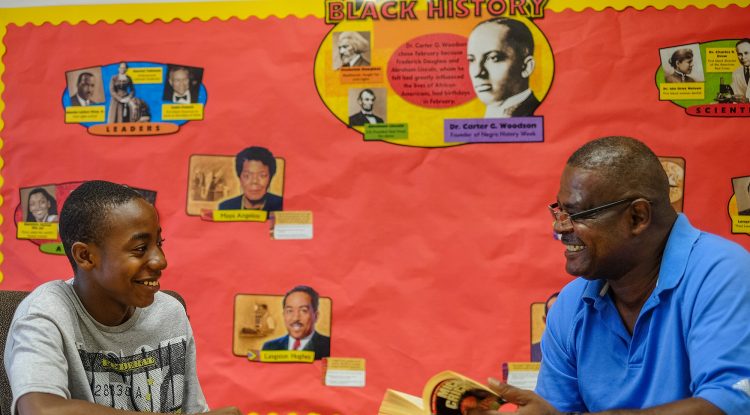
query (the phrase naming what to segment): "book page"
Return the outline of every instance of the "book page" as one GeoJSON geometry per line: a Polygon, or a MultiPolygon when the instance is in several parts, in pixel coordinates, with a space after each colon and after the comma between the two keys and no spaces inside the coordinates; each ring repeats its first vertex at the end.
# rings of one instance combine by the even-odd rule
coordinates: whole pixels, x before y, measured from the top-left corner
{"type": "Polygon", "coordinates": [[[419,397],[391,389],[387,389],[379,410],[377,415],[418,415],[424,413],[422,405],[422,399],[419,397]]]}

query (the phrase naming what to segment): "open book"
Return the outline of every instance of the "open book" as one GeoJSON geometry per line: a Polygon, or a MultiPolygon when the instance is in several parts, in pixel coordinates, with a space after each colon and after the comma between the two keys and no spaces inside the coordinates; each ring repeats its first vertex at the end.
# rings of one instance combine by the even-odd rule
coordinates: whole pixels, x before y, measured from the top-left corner
{"type": "Polygon", "coordinates": [[[466,415],[469,409],[475,408],[488,409],[497,409],[505,402],[487,387],[473,380],[451,371],[444,371],[430,378],[425,386],[421,397],[411,395],[391,389],[387,389],[379,410],[378,415],[466,415]]]}

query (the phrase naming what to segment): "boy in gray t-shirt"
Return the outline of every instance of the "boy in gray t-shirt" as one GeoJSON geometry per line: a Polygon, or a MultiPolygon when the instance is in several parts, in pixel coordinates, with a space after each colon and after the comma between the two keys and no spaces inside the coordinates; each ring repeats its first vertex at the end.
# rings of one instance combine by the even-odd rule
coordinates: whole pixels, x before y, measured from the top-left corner
{"type": "MultiPolygon", "coordinates": [[[[21,415],[37,413],[53,407],[56,413],[119,414],[138,412],[200,413],[208,410],[196,373],[194,338],[183,307],[173,297],[158,292],[161,273],[167,265],[162,246],[161,230],[157,212],[139,193],[128,187],[102,181],[91,181],[81,185],[68,196],[60,214],[60,236],[75,276],[70,281],[52,281],[39,286],[20,304],[13,319],[4,353],[4,359],[13,394],[12,412],[21,415]]],[[[210,412],[214,414],[241,414],[237,408],[229,407],[210,412]]]]}

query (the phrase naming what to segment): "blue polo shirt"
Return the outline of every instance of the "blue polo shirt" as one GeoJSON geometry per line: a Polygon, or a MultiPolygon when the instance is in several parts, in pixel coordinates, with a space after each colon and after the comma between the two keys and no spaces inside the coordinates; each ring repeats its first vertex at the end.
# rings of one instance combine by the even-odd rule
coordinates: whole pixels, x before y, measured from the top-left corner
{"type": "Polygon", "coordinates": [[[602,280],[590,281],[579,278],[566,285],[550,311],[542,341],[543,358],[536,391],[559,410],[594,412],[610,409],[628,409],[645,408],[691,397],[700,397],[712,403],[728,414],[750,414],[750,254],[739,245],[692,227],[686,217],[680,213],[671,231],[663,256],[656,287],[642,308],[631,336],[624,325],[602,280]]]}

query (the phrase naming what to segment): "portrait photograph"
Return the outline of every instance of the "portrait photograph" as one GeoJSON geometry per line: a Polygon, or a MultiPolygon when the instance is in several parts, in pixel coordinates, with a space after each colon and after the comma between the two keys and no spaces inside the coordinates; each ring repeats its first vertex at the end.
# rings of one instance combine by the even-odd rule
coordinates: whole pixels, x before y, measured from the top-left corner
{"type": "Polygon", "coordinates": [[[104,87],[102,81],[102,71],[100,66],[78,69],[66,72],[66,83],[68,95],[70,99],[70,106],[76,106],[97,105],[104,104],[105,98],[104,87]]]}
{"type": "Polygon", "coordinates": [[[349,67],[367,67],[371,66],[371,33],[367,31],[344,31],[340,32],[334,32],[332,36],[333,50],[333,59],[332,63],[334,70],[349,67]]]}
{"type": "Polygon", "coordinates": [[[40,186],[20,188],[22,222],[58,222],[60,210],[62,206],[58,201],[56,195],[56,185],[44,185],[40,186]]]}
{"type": "Polygon", "coordinates": [[[520,20],[506,17],[497,17],[482,22],[474,27],[468,36],[466,49],[468,65],[468,73],[476,98],[486,106],[484,118],[531,117],[541,102],[531,86],[531,80],[537,68],[537,60],[535,56],[536,45],[531,27],[520,20]]]}
{"type": "Polygon", "coordinates": [[[108,123],[123,123],[146,122],[152,121],[151,105],[147,101],[153,100],[153,86],[149,84],[138,82],[138,77],[134,75],[132,71],[147,67],[135,62],[120,61],[119,63],[106,66],[106,72],[109,76],[108,87],[110,97],[107,118],[108,123]]]}
{"type": "Polygon", "coordinates": [[[164,76],[164,87],[162,99],[164,101],[177,104],[199,103],[199,94],[203,76],[203,68],[174,64],[167,64],[167,69],[164,76]]]}
{"type": "Polygon", "coordinates": [[[733,189],[737,205],[738,214],[742,216],[750,216],[750,176],[744,176],[742,177],[732,178],[733,189]]]}
{"type": "Polygon", "coordinates": [[[348,124],[351,126],[362,126],[366,124],[376,124],[387,123],[387,90],[384,88],[350,88],[348,91],[348,106],[349,120],[348,124]]]}
{"type": "MultiPolygon", "coordinates": [[[[213,210],[218,209],[221,202],[239,197],[244,194],[241,180],[236,170],[236,156],[228,155],[191,155],[188,168],[188,186],[186,211],[189,216],[200,216],[202,210],[213,210]]],[[[261,187],[259,191],[282,199],[283,195],[285,160],[274,156],[276,168],[275,174],[270,179],[264,190],[262,185],[254,182],[248,183],[248,187],[261,187]]],[[[241,208],[239,203],[237,209],[241,208]]]]}
{"type": "MultiPolygon", "coordinates": [[[[287,312],[285,317],[284,302],[285,294],[274,295],[256,294],[236,294],[234,302],[233,340],[233,354],[237,356],[246,357],[249,352],[257,353],[264,349],[264,345],[271,344],[277,340],[290,336],[294,328],[290,330],[288,326],[300,325],[306,327],[310,333],[304,333],[305,337],[311,337],[320,336],[330,340],[331,328],[332,300],[327,297],[319,297],[315,318],[306,320],[302,317],[292,316],[287,312]]],[[[292,307],[292,296],[298,295],[302,298],[307,298],[304,293],[293,292],[289,298],[288,306],[292,307]]]]}
{"type": "Polygon", "coordinates": [[[696,43],[691,44],[659,49],[661,64],[661,68],[664,70],[665,82],[670,83],[697,82],[704,82],[705,80],[702,58],[699,45],[696,43]]]}

